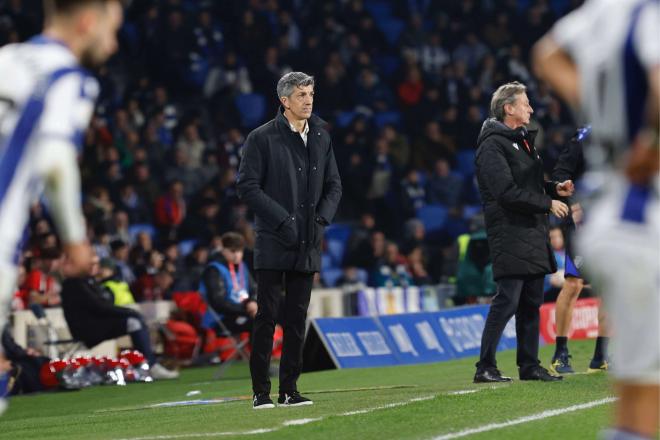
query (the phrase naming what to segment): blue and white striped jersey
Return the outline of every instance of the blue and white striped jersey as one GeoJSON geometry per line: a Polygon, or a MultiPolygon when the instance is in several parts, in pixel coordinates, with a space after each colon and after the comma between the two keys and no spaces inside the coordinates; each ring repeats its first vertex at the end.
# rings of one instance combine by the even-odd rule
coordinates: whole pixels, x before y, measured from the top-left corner
{"type": "Polygon", "coordinates": [[[29,218],[29,206],[45,192],[50,210],[62,239],[66,244],[85,240],[85,227],[80,205],[80,178],[77,159],[84,131],[89,123],[99,88],[96,79],[79,66],[77,59],[64,44],[43,36],[38,36],[24,43],[8,45],[0,49],[0,174],[0,265],[12,265],[16,263],[20,244],[29,218]]]}
{"type": "Polygon", "coordinates": [[[552,31],[552,39],[570,54],[578,70],[580,78],[581,122],[591,124],[593,128],[593,139],[595,144],[611,148],[616,155],[629,146],[644,124],[644,114],[649,92],[648,73],[653,67],[660,65],[660,0],[587,0],[583,5],[556,23],[552,31]]]}

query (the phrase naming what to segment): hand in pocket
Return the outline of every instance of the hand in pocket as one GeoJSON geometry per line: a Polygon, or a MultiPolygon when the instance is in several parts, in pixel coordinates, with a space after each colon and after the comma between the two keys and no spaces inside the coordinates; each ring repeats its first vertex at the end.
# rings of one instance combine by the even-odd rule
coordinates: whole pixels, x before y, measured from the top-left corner
{"type": "Polygon", "coordinates": [[[295,216],[291,215],[281,224],[278,230],[279,235],[284,241],[288,247],[293,247],[297,246],[298,242],[298,237],[297,226],[295,216]]]}

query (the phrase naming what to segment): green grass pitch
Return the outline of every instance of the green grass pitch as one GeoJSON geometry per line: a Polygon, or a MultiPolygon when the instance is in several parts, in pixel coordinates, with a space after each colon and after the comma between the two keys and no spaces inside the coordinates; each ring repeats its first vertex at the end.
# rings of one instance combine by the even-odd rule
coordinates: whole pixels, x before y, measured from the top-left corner
{"type": "MultiPolygon", "coordinates": [[[[475,358],[449,362],[400,367],[327,371],[302,375],[299,384],[300,390],[314,400],[314,406],[253,411],[251,407],[249,374],[246,363],[239,363],[231,367],[224,379],[212,380],[215,369],[210,367],[183,370],[180,380],[150,384],[132,384],[126,387],[97,387],[76,392],[47,393],[11,399],[9,410],[0,419],[0,439],[197,439],[201,438],[314,439],[429,439],[453,438],[450,434],[494,424],[496,428],[460,438],[497,439],[595,439],[598,432],[607,426],[612,408],[611,402],[552,416],[545,412],[601,400],[612,396],[608,376],[604,374],[570,376],[560,383],[515,382],[497,386],[472,384],[475,358]],[[158,403],[199,399],[219,399],[223,397],[242,397],[247,399],[206,405],[159,408],[144,408],[158,403]],[[511,426],[501,425],[518,419],[518,424],[511,426]],[[536,420],[520,419],[540,414],[536,420]],[[190,391],[200,392],[188,397],[190,391]]],[[[593,349],[594,341],[570,342],[575,371],[585,371],[593,349]]],[[[515,351],[507,351],[497,355],[501,371],[516,378],[515,351]]],[[[541,359],[547,367],[554,345],[541,348],[541,359]]],[[[278,390],[276,379],[272,389],[278,390]]]]}

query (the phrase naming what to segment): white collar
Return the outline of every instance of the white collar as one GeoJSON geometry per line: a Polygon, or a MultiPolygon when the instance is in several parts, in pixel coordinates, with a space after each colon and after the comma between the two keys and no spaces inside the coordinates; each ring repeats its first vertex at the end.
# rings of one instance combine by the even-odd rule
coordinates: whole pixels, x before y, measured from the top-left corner
{"type": "MultiPolygon", "coordinates": [[[[299,133],[303,136],[307,136],[307,135],[309,132],[309,124],[307,120],[305,120],[305,126],[302,133],[299,133]]],[[[298,133],[298,131],[295,127],[294,125],[289,122],[290,129],[294,132],[298,133]]]]}

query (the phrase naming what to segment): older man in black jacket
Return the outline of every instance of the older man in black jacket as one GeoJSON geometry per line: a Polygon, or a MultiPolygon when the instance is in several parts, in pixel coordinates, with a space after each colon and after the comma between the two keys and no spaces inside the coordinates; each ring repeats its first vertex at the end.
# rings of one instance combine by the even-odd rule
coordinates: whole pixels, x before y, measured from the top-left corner
{"type": "Polygon", "coordinates": [[[248,134],[240,167],[237,187],[239,196],[255,214],[256,241],[254,259],[258,287],[257,294],[258,309],[253,330],[253,348],[250,363],[254,395],[253,404],[254,409],[271,408],[275,406],[269,396],[271,386],[268,373],[273,336],[279,301],[284,300],[284,334],[282,358],[280,365],[279,405],[308,405],[313,402],[299,394],[296,383],[301,371],[306,314],[309,303],[314,273],[320,271],[321,245],[324,229],[334,217],[341,195],[341,185],[329,134],[324,129],[324,121],[312,114],[314,94],[314,78],[301,72],[290,72],[278,81],[277,90],[281,105],[277,117],[248,134]]]}
{"type": "Polygon", "coordinates": [[[495,354],[502,333],[508,321],[515,313],[517,338],[517,360],[520,380],[556,381],[562,378],[549,374],[540,364],[538,357],[539,329],[539,308],[543,300],[543,275],[557,271],[556,262],[549,244],[547,215],[551,213],[564,218],[568,213],[568,207],[562,202],[553,198],[572,195],[573,185],[571,181],[561,183],[544,181],[542,163],[534,145],[535,133],[526,130],[532,111],[524,85],[514,82],[498,87],[491,100],[491,112],[494,117],[485,121],[479,137],[476,158],[476,172],[485,215],[487,233],[497,287],[482,336],[481,351],[474,382],[510,382],[511,378],[502,376],[497,368],[495,354]]]}

